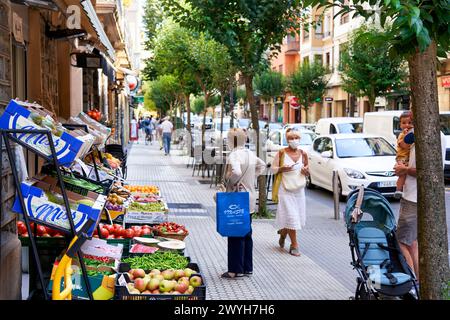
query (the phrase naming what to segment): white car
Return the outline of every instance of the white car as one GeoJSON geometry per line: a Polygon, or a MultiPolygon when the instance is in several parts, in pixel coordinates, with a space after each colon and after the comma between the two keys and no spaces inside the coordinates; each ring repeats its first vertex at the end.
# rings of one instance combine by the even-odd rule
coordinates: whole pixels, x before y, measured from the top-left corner
{"type": "Polygon", "coordinates": [[[334,134],[357,133],[363,133],[363,118],[345,117],[334,117],[332,118],[323,118],[319,119],[316,125],[315,132],[320,135],[334,134]]]}
{"type": "MultiPolygon", "coordinates": [[[[213,122],[212,128],[211,139],[211,143],[214,144],[220,144],[221,140],[221,119],[220,119],[215,118],[213,122]]],[[[222,139],[222,143],[226,145],[228,131],[230,130],[231,120],[230,118],[225,118],[224,116],[223,122],[222,139]]],[[[239,128],[239,124],[236,120],[232,122],[234,128],[239,128]]]]}
{"type": "Polygon", "coordinates": [[[315,131],[316,127],[316,124],[306,123],[292,123],[290,124],[286,124],[284,127],[284,129],[290,128],[294,130],[298,130],[301,131],[306,130],[315,131]]]}
{"type": "Polygon", "coordinates": [[[396,150],[383,137],[374,135],[362,134],[337,134],[335,135],[323,135],[315,139],[309,153],[309,161],[310,175],[307,179],[307,186],[311,188],[317,186],[332,191],[332,183],[333,171],[336,170],[339,178],[339,188],[341,200],[345,197],[353,190],[362,185],[366,188],[371,188],[376,190],[387,196],[391,196],[395,193],[397,178],[393,169],[395,165],[396,150]]]}
{"type": "MultiPolygon", "coordinates": [[[[269,134],[269,138],[267,141],[265,150],[266,150],[267,163],[272,163],[278,151],[289,146],[286,139],[286,129],[280,129],[274,131],[269,134]]],[[[317,135],[313,131],[307,130],[296,130],[299,131],[301,136],[300,143],[300,149],[304,150],[304,151],[308,152],[311,147],[313,142],[317,135]]]]}

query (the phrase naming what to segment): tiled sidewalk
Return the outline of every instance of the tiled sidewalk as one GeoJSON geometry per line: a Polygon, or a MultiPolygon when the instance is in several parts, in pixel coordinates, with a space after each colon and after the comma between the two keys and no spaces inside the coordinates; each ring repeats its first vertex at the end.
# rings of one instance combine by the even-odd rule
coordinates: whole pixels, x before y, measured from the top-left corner
{"type": "Polygon", "coordinates": [[[355,274],[350,265],[350,252],[343,222],[330,219],[332,215],[328,207],[315,203],[307,204],[309,209],[307,227],[299,233],[302,257],[293,257],[278,248],[278,238],[271,220],[254,220],[253,225],[254,255],[254,275],[250,278],[235,280],[222,280],[219,275],[226,271],[227,259],[226,239],[220,236],[216,231],[213,200],[214,188],[210,188],[209,184],[201,184],[198,180],[207,180],[192,175],[192,169],[186,169],[187,159],[174,150],[171,156],[165,157],[158,147],[136,144],[131,147],[128,158],[128,182],[132,184],[155,184],[159,186],[164,197],[171,207],[169,216],[171,221],[186,225],[191,234],[186,238],[188,255],[198,264],[206,277],[207,299],[348,299],[352,294],[355,282],[355,274]],[[188,208],[192,203],[196,208],[190,209],[179,205],[184,203],[188,208]]]}

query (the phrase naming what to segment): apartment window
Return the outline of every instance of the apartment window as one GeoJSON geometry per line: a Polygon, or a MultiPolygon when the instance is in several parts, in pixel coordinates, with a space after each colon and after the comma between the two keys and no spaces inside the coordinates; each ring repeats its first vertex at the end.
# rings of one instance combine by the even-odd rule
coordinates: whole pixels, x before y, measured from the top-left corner
{"type": "Polygon", "coordinates": [[[325,55],[325,64],[326,68],[331,69],[331,56],[330,52],[327,52],[325,55]]]}
{"type": "Polygon", "coordinates": [[[315,38],[318,39],[322,39],[323,37],[323,29],[322,16],[318,15],[315,18],[315,38]]]}
{"type": "Polygon", "coordinates": [[[341,63],[342,59],[341,58],[343,53],[347,51],[348,49],[348,45],[347,43],[343,43],[339,45],[339,63],[338,65],[340,70],[342,67],[341,63]]]}
{"type": "Polygon", "coordinates": [[[277,70],[281,73],[283,73],[283,65],[279,65],[279,70],[277,70]]]}
{"type": "Polygon", "coordinates": [[[327,37],[331,36],[331,16],[327,14],[326,14],[324,18],[324,37],[327,37]]]}
{"type": "MultiPolygon", "coordinates": [[[[340,18],[340,23],[341,25],[344,24],[348,23],[350,19],[350,16],[348,12],[347,13],[343,13],[340,18]]],[[[343,4],[344,6],[348,6],[349,5],[349,1],[347,0],[345,0],[343,4]]]]}
{"type": "Polygon", "coordinates": [[[322,65],[323,65],[323,56],[320,54],[315,54],[314,57],[314,62],[319,64],[322,65]]]}
{"type": "Polygon", "coordinates": [[[308,31],[304,29],[303,32],[303,40],[305,41],[309,39],[309,33],[308,31]]]}

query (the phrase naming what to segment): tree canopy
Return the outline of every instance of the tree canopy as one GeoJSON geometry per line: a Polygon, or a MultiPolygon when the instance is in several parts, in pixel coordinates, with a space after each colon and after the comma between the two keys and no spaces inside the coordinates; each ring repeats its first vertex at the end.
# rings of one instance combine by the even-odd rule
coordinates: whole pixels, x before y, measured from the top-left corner
{"type": "Polygon", "coordinates": [[[384,96],[392,90],[396,91],[405,90],[405,81],[407,80],[406,63],[401,56],[389,54],[392,44],[392,40],[389,32],[379,30],[374,27],[361,27],[352,34],[347,45],[347,50],[343,51],[340,61],[340,67],[343,83],[343,87],[346,91],[359,97],[368,97],[369,101],[370,109],[373,110],[376,97],[384,96]]]}
{"type": "Polygon", "coordinates": [[[323,65],[317,62],[310,63],[305,60],[290,77],[289,85],[291,92],[297,97],[300,104],[306,111],[307,118],[308,116],[308,109],[316,102],[321,102],[324,95],[327,83],[326,78],[326,70],[323,65]]]}
{"type": "Polygon", "coordinates": [[[279,72],[268,70],[257,75],[254,80],[255,88],[257,94],[261,96],[264,100],[269,101],[275,97],[283,95],[286,87],[286,80],[283,75],[279,72]]]}

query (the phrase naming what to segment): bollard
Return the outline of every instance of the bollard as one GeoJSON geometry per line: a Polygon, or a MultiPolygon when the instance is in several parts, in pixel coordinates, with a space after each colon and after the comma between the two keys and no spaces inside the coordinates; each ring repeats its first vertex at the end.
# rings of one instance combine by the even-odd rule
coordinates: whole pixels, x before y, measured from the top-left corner
{"type": "Polygon", "coordinates": [[[339,187],[338,174],[337,170],[333,170],[332,184],[333,190],[334,210],[334,218],[335,220],[339,220],[340,218],[340,208],[339,191],[339,187]]]}

